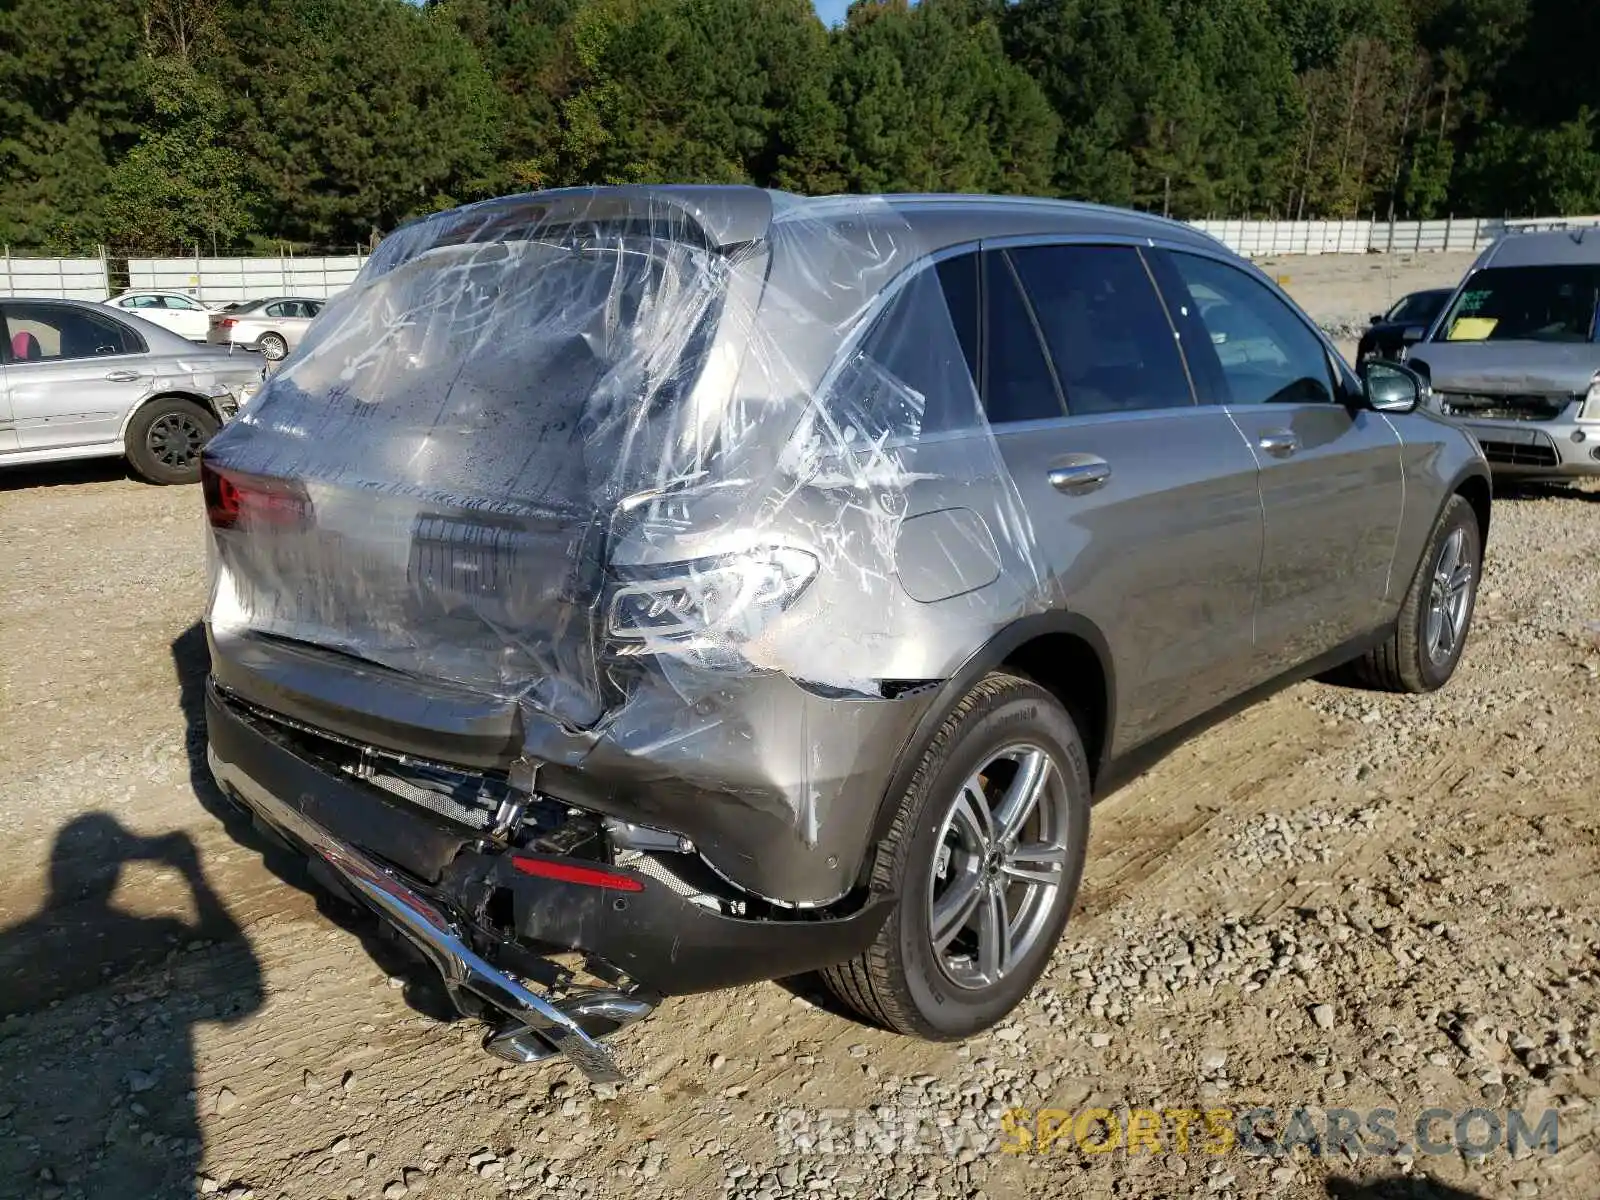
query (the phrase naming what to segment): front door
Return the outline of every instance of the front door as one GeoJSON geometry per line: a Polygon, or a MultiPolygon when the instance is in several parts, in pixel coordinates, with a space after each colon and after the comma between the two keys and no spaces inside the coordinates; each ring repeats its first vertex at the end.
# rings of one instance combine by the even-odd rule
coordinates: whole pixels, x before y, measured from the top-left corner
{"type": "Polygon", "coordinates": [[[1402,448],[1395,430],[1381,414],[1362,408],[1336,369],[1325,343],[1304,318],[1261,279],[1219,258],[1174,251],[1166,253],[1162,277],[1169,290],[1169,306],[1184,329],[1198,384],[1221,400],[1257,455],[1266,537],[1256,623],[1258,669],[1264,678],[1286,671],[1380,626],[1392,611],[1395,583],[1390,576],[1404,500],[1402,448]]]}
{"type": "Polygon", "coordinates": [[[11,357],[5,368],[6,393],[20,451],[41,450],[114,443],[120,437],[123,420],[134,404],[149,391],[152,381],[145,344],[136,332],[110,315],[78,306],[47,301],[9,300],[0,303],[11,357]]]}

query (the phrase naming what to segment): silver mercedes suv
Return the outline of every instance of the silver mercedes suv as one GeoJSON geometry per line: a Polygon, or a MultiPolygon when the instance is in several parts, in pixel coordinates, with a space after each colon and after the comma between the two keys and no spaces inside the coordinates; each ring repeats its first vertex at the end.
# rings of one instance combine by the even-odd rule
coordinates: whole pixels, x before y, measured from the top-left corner
{"type": "Polygon", "coordinates": [[[1358,376],[1272,282],[1205,235],[1151,216],[1055,201],[941,196],[803,198],[748,188],[636,187],[565,190],[507,198],[431,216],[394,232],[261,394],[207,449],[203,481],[212,539],[210,764],[222,787],[310,861],[323,882],[397,927],[442,971],[461,1010],[491,1022],[487,1048],[517,1062],[564,1052],[597,1081],[619,1077],[608,1035],[672,995],[813,972],[863,1017],[923,1038],[959,1039],[1000,1021],[1037,980],[1074,904],[1093,803],[1183,738],[1281,684],[1328,671],[1383,689],[1424,692],[1448,681],[1466,643],[1491,509],[1487,464],[1467,434],[1418,408],[1422,385],[1405,368],[1379,361],[1358,376]]]}

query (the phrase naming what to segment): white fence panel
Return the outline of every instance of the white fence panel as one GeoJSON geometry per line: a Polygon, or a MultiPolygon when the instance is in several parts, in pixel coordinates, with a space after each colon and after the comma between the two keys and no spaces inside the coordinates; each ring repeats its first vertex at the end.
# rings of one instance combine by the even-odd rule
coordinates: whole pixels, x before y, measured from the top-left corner
{"type": "Polygon", "coordinates": [[[1363,253],[1368,250],[1374,224],[1368,220],[1353,220],[1280,222],[1238,220],[1200,221],[1192,223],[1198,228],[1212,235],[1237,252],[1248,257],[1295,254],[1304,255],[1363,253]]]}
{"type": "Polygon", "coordinates": [[[106,263],[100,258],[19,258],[6,254],[0,261],[0,295],[50,297],[94,301],[104,300],[109,294],[106,263]]]}
{"type": "Polygon", "coordinates": [[[343,290],[353,282],[366,259],[359,255],[306,258],[287,256],[259,257],[152,259],[128,259],[130,287],[185,291],[203,302],[246,300],[278,295],[298,295],[327,298],[343,290]]]}

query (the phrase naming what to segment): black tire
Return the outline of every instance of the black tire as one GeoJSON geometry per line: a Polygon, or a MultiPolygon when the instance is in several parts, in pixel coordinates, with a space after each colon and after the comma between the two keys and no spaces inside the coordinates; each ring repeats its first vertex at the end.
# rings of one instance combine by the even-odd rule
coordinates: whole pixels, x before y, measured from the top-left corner
{"type": "Polygon", "coordinates": [[[1043,972],[1072,908],[1081,878],[1088,835],[1091,788],[1087,758],[1074,721],[1054,696],[1034,682],[1015,675],[994,672],[980,681],[955,707],[931,741],[899,803],[890,832],[877,850],[872,879],[874,890],[890,892],[898,898],[875,942],[862,956],[821,973],[826,986],[843,1003],[868,1020],[894,1031],[937,1041],[964,1039],[998,1023],[1021,1001],[1043,972]],[[1065,850],[1054,893],[1039,905],[1038,930],[1030,948],[996,981],[976,988],[957,984],[933,945],[931,908],[936,866],[950,814],[963,785],[1001,751],[1022,741],[1047,753],[1062,789],[1049,799],[1059,817],[1065,850]]]}
{"type": "Polygon", "coordinates": [[[129,463],[138,475],[150,482],[163,485],[190,484],[198,481],[200,476],[200,451],[220,427],[216,417],[199,403],[178,397],[165,397],[151,401],[138,410],[130,422],[125,437],[125,450],[129,463]]]}
{"type": "Polygon", "coordinates": [[[1469,634],[1482,568],[1482,537],[1475,511],[1464,497],[1454,494],[1446,504],[1429,539],[1390,638],[1351,663],[1341,673],[1341,680],[1372,689],[1413,694],[1435,691],[1454,675],[1469,634]],[[1445,547],[1457,530],[1463,534],[1466,554],[1470,556],[1471,572],[1457,634],[1448,653],[1438,656],[1430,652],[1429,626],[1436,571],[1445,547]]]}
{"type": "Polygon", "coordinates": [[[258,338],[257,345],[264,358],[271,362],[278,362],[287,356],[288,350],[286,341],[281,335],[274,332],[270,332],[258,338]]]}

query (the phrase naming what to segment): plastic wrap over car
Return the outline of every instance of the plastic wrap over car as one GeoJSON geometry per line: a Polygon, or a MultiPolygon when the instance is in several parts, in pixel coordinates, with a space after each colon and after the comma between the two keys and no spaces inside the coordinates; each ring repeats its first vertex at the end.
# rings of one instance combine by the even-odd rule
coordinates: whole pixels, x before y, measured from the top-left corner
{"type": "Polygon", "coordinates": [[[904,720],[886,718],[896,686],[951,674],[983,613],[1043,606],[1028,518],[1003,467],[924,244],[884,199],[801,199],[749,189],[614,188],[549,192],[479,204],[423,219],[392,233],[269,384],[208,449],[213,581],[208,621],[219,645],[238,635],[331,652],[360,667],[503,699],[517,707],[526,757],[605,772],[614,808],[711,842],[740,822],[766,832],[728,831],[717,868],[766,891],[820,901],[839,891],[798,867],[787,883],[756,864],[783,842],[828,851],[826,830],[860,764],[829,761],[828,721],[883,722],[887,756],[904,740],[904,720]],[[656,796],[698,790],[722,797],[719,815],[696,822],[656,796]],[[808,698],[798,708],[772,698],[778,685],[808,698]],[[907,360],[917,363],[916,385],[894,373],[907,360]],[[793,727],[813,707],[815,727],[793,727]]]}

